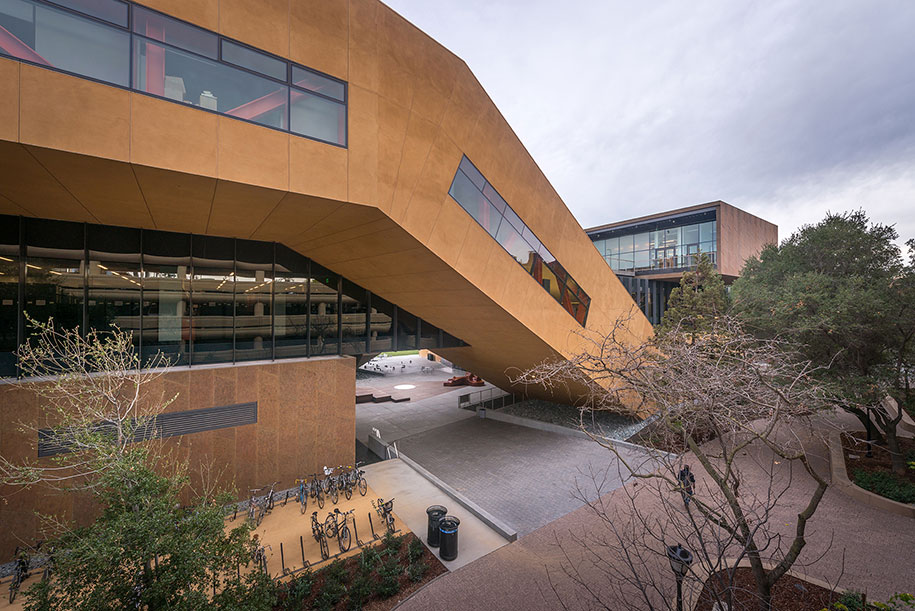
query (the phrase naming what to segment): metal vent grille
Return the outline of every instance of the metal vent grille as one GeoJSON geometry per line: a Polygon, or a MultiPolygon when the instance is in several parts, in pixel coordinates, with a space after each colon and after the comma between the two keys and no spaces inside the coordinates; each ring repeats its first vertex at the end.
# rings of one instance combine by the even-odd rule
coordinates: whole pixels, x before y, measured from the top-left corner
{"type": "MultiPolygon", "coordinates": [[[[237,404],[162,414],[158,416],[144,428],[136,433],[134,442],[155,438],[165,438],[257,423],[257,402],[237,404]]],[[[40,429],[38,433],[38,457],[46,457],[71,451],[63,440],[66,436],[55,432],[51,429],[40,429]]],[[[106,424],[99,424],[96,429],[103,432],[106,424]]]]}

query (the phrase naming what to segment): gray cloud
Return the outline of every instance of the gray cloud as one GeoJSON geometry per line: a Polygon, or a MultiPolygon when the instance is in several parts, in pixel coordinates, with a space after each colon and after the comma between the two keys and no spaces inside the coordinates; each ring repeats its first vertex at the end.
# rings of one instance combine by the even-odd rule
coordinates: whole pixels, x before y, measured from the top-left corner
{"type": "Polygon", "coordinates": [[[705,0],[644,3],[579,1],[508,1],[504,2],[392,0],[387,4],[464,59],[469,65],[583,227],[720,198],[778,224],[783,238],[803,223],[817,222],[825,212],[862,207],[879,222],[894,223],[904,238],[915,234],[915,4],[907,0],[805,2],[705,0]]]}

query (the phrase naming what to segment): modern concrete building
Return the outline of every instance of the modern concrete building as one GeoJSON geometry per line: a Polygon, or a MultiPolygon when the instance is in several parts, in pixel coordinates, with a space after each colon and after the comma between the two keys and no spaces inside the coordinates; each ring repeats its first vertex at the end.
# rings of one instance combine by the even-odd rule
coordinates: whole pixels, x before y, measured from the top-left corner
{"type": "Polygon", "coordinates": [[[707,203],[585,229],[600,254],[619,277],[641,309],[653,324],[660,324],[671,289],[677,285],[684,272],[695,267],[700,252],[707,254],[728,285],[737,278],[747,258],[758,254],[766,244],[778,242],[778,226],[721,201],[707,203]]]}
{"type": "MultiPolygon", "coordinates": [[[[279,479],[282,486],[322,465],[350,462],[354,451],[354,373],[358,359],[385,350],[425,347],[507,389],[511,371],[576,352],[579,329],[600,331],[633,306],[631,299],[463,61],[376,0],[92,0],[4,0],[0,5],[0,358],[0,451],[5,457],[35,456],[37,440],[14,425],[36,421],[38,406],[17,380],[13,350],[27,338],[23,312],[70,326],[131,329],[140,354],[168,353],[176,365],[161,384],[181,397],[169,410],[178,421],[196,410],[211,410],[198,427],[177,432],[192,461],[217,460],[240,491],[279,479]]],[[[40,493],[12,495],[0,507],[0,560],[9,556],[15,541],[35,538],[35,506],[80,518],[85,508],[70,497],[40,493]]],[[[634,338],[651,334],[650,322],[639,315],[631,323],[634,338]]]]}

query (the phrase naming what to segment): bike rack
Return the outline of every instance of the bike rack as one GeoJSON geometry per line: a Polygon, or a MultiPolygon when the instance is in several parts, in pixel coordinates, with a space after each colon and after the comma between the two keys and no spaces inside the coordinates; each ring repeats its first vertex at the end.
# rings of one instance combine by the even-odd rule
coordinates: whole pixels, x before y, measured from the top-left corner
{"type": "Polygon", "coordinates": [[[286,571],[284,559],[284,553],[283,544],[284,543],[280,542],[281,562],[282,574],[285,575],[286,571]]]}

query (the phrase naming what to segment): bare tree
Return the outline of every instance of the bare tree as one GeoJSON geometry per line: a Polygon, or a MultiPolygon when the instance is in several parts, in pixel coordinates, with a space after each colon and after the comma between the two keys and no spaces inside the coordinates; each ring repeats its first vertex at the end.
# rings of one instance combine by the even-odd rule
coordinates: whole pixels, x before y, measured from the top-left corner
{"type": "MultiPolygon", "coordinates": [[[[591,437],[615,453],[621,466],[642,484],[637,495],[627,488],[624,514],[618,514],[596,501],[590,504],[606,528],[597,546],[618,551],[611,570],[609,560],[595,558],[618,585],[639,593],[646,609],[659,608],[656,579],[647,567],[663,559],[663,543],[691,543],[701,577],[733,569],[737,560],[746,559],[752,569],[759,609],[771,610],[772,586],[793,567],[806,543],[805,531],[826,490],[827,482],[813,469],[806,449],[816,435],[811,419],[830,408],[826,395],[810,376],[814,370],[777,340],[757,341],[728,316],[714,320],[707,333],[686,338],[678,328],[643,343],[634,342],[622,317],[606,335],[581,334],[586,349],[566,360],[546,362],[522,374],[516,382],[554,387],[572,382],[589,384],[593,390],[581,418],[594,409],[629,414],[654,414],[650,428],[656,469],[648,473],[630,461],[612,442],[596,434],[591,437]],[[794,534],[785,538],[771,523],[773,514],[793,483],[790,473],[796,464],[816,484],[794,520],[794,534]],[[695,483],[680,473],[685,460],[696,469],[695,483]],[[646,505],[645,494],[655,502],[646,505]]],[[[728,598],[733,582],[711,587],[715,598],[728,598]]],[[[574,563],[566,562],[565,572],[582,574],[574,563]]],[[[671,578],[669,566],[661,575],[671,578]]],[[[591,536],[582,545],[594,544],[591,536]]]]}
{"type": "Polygon", "coordinates": [[[168,361],[161,353],[142,363],[133,345],[131,333],[116,329],[102,333],[90,329],[83,337],[77,329],[58,328],[51,319],[44,324],[27,317],[29,325],[35,330],[34,336],[20,346],[17,355],[23,378],[22,385],[38,396],[40,411],[39,422],[19,423],[43,444],[58,451],[51,461],[22,457],[19,462],[0,455],[0,483],[21,486],[43,483],[54,487],[70,489],[93,486],[102,472],[120,459],[134,442],[153,437],[156,416],[164,411],[177,396],[167,397],[153,392],[152,383],[168,372],[168,361]]]}

